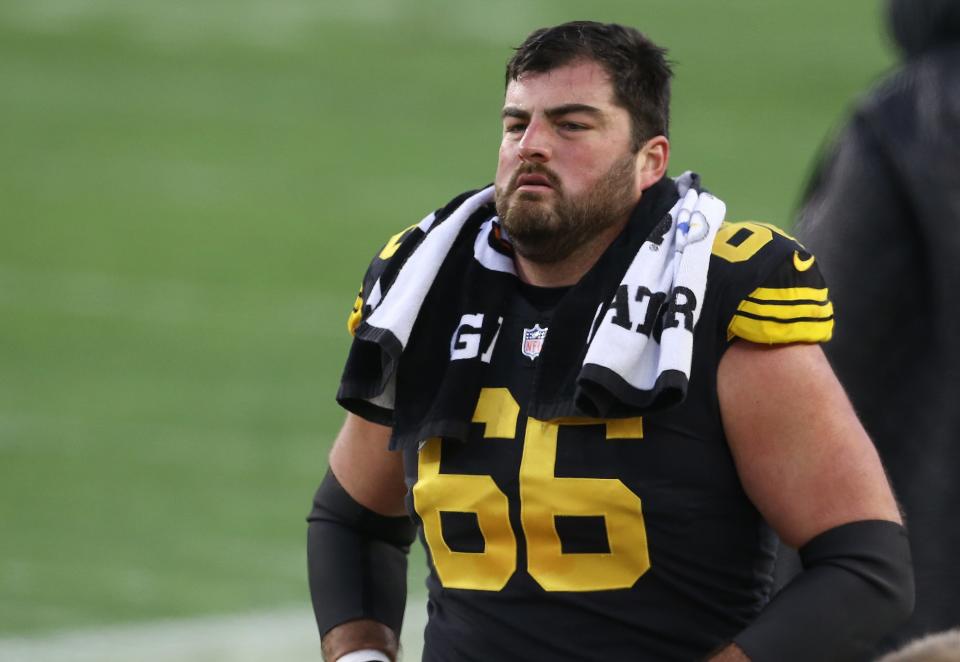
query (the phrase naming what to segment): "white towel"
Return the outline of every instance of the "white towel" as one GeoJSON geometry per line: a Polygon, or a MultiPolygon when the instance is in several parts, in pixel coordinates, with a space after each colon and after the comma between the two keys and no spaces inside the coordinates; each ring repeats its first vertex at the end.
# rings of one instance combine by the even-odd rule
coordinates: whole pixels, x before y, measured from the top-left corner
{"type": "MultiPolygon", "coordinates": [[[[586,338],[585,357],[580,368],[576,401],[579,411],[608,413],[622,411],[618,404],[642,408],[657,401],[663,391],[670,388],[672,401],[684,396],[692,365],[693,332],[703,304],[712,244],[725,213],[725,204],[711,194],[695,190],[696,176],[688,172],[674,181],[680,199],[669,212],[670,226],[663,235],[661,225],[644,241],[620,280],[620,287],[613,300],[598,302],[591,334],[586,338]],[[637,331],[645,320],[653,320],[662,315],[665,328],[657,341],[657,333],[637,331]],[[646,311],[653,301],[663,304],[665,310],[646,311]],[[629,328],[624,327],[624,305],[629,314],[629,328]],[[649,292],[657,296],[637,296],[637,292],[649,292]],[[616,299],[626,291],[626,301],[616,299]]],[[[469,218],[495,198],[492,185],[470,196],[438,224],[431,213],[419,225],[426,234],[408,258],[383,296],[379,280],[365,302],[373,308],[357,331],[357,339],[376,343],[384,354],[381,392],[361,398],[387,411],[395,408],[396,368],[428,294],[441,267],[469,218]]],[[[478,235],[473,243],[473,260],[489,273],[500,272],[515,274],[510,258],[489,248],[488,238],[496,216],[479,224],[478,235]]],[[[557,342],[557,334],[548,334],[544,343],[557,342]]]]}
{"type": "Polygon", "coordinates": [[[725,214],[725,203],[707,192],[699,193],[691,187],[692,174],[688,172],[676,180],[680,199],[670,211],[671,227],[659,245],[650,240],[644,243],[624,275],[621,284],[627,286],[631,325],[629,329],[613,321],[617,314],[616,306],[608,307],[598,325],[594,325],[592,339],[584,361],[584,366],[592,365],[611,370],[637,391],[648,392],[653,389],[659,377],[669,371],[681,372],[688,380],[692,361],[693,329],[701,313],[713,240],[725,214]],[[647,316],[647,308],[655,299],[646,295],[638,302],[636,293],[642,289],[667,295],[665,306],[677,299],[680,304],[691,303],[684,291],[690,291],[695,298],[690,329],[684,324],[681,313],[666,312],[668,322],[672,316],[680,324],[665,328],[658,344],[654,336],[638,332],[637,327],[647,316]]]}

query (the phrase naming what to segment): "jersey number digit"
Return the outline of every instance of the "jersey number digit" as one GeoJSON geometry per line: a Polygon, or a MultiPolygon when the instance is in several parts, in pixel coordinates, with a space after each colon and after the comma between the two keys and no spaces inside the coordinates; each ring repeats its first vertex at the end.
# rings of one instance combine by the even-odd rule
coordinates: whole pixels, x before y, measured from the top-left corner
{"type": "Polygon", "coordinates": [[[736,263],[748,260],[772,240],[774,232],[796,242],[794,238],[776,226],[766,223],[746,221],[737,223],[723,223],[717,232],[712,249],[712,253],[731,263],[736,263]]]}
{"type": "MultiPolygon", "coordinates": [[[[441,439],[432,437],[420,448],[418,464],[418,479],[413,488],[414,505],[423,522],[424,535],[431,552],[436,570],[444,587],[496,591],[502,589],[516,569],[516,541],[509,519],[508,497],[498,489],[492,477],[484,475],[440,474],[441,439]],[[440,516],[441,511],[475,512],[484,540],[484,551],[479,553],[452,551],[443,539],[440,516]]],[[[519,407],[506,389],[483,389],[473,420],[486,423],[484,438],[514,438],[519,407]]]]}
{"type": "MultiPolygon", "coordinates": [[[[542,421],[530,418],[527,423],[519,475],[521,522],[526,542],[529,574],[547,591],[590,591],[630,588],[650,566],[640,498],[618,479],[584,478],[561,478],[554,476],[559,428],[564,425],[605,425],[607,439],[642,439],[642,418],[609,421],[577,419],[562,421],[542,421]],[[598,516],[604,518],[610,553],[563,554],[554,516],[598,516]]],[[[439,473],[441,439],[428,439],[419,455],[419,477],[413,489],[414,505],[424,524],[424,532],[440,581],[445,587],[480,590],[501,590],[516,569],[517,542],[509,521],[509,501],[490,476],[439,473]],[[475,512],[484,538],[484,552],[478,553],[453,552],[443,541],[439,511],[475,512]]],[[[485,424],[484,438],[515,439],[519,407],[507,389],[482,389],[473,420],[485,424]]]]}

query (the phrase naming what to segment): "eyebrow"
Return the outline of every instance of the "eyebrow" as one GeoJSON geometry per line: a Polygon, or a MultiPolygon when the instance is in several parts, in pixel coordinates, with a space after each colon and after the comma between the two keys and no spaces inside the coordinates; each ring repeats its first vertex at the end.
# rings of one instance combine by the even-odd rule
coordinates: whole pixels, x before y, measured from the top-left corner
{"type": "MultiPolygon", "coordinates": [[[[604,115],[603,111],[596,107],[585,104],[575,103],[570,103],[547,109],[543,112],[552,119],[569,114],[576,113],[587,113],[599,119],[604,115]]],[[[519,119],[530,119],[530,113],[515,106],[505,106],[500,114],[502,118],[512,117],[519,119]]]]}

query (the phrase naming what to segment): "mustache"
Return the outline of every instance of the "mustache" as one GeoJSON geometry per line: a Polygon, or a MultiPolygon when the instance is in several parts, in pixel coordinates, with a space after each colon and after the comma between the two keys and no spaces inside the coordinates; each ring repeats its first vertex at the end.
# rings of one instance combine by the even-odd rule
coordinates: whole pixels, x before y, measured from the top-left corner
{"type": "Polygon", "coordinates": [[[540,175],[547,179],[553,189],[557,191],[562,191],[562,185],[559,177],[551,170],[545,166],[534,163],[528,163],[518,167],[511,177],[507,187],[508,195],[516,191],[518,184],[518,180],[521,176],[528,175],[540,175]]]}

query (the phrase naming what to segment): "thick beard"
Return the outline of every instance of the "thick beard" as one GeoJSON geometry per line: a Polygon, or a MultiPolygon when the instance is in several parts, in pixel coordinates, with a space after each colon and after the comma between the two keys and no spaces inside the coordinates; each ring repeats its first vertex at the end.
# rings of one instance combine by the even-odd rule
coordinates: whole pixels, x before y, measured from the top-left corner
{"type": "Polygon", "coordinates": [[[503,225],[517,254],[534,263],[553,264],[564,260],[603,231],[621,222],[630,212],[636,201],[634,189],[636,163],[634,154],[627,154],[624,158],[614,163],[593,188],[578,196],[571,198],[564,195],[559,180],[544,168],[521,168],[516,172],[505,190],[496,190],[496,209],[503,225]],[[555,204],[551,205],[546,197],[533,193],[516,193],[516,181],[519,174],[547,174],[554,186],[555,204]]]}

